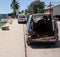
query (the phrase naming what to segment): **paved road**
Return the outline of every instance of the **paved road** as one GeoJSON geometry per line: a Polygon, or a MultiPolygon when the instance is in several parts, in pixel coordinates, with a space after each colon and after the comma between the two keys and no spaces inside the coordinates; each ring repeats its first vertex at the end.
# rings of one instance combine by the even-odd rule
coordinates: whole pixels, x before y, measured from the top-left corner
{"type": "Polygon", "coordinates": [[[10,23],[6,24],[6,26],[9,26],[10,30],[6,31],[4,31],[0,30],[0,57],[25,57],[25,51],[24,42],[24,38],[23,27],[22,23],[21,25],[17,23],[17,20],[14,20],[12,24],[8,24],[10,23]]]}
{"type": "MultiPolygon", "coordinates": [[[[6,31],[4,31],[0,30],[0,57],[25,57],[26,52],[25,54],[24,38],[26,39],[26,35],[24,37],[24,34],[26,34],[26,29],[26,25],[20,24],[18,24],[16,19],[15,19],[12,24],[8,24],[10,23],[6,24],[6,26],[9,26],[10,30],[6,31]]],[[[60,41],[55,45],[57,46],[52,45],[48,45],[48,48],[46,44],[42,45],[44,44],[37,45],[34,45],[30,46],[26,45],[27,57],[60,57],[60,41]]],[[[58,22],[59,32],[59,38],[60,36],[60,22],[58,22]]]]}
{"type": "MultiPolygon", "coordinates": [[[[60,57],[60,22],[58,22],[59,32],[59,41],[56,45],[56,46],[52,44],[41,44],[39,45],[40,44],[36,45],[32,45],[30,46],[26,45],[27,55],[27,57],[60,57]]],[[[26,26],[26,25],[25,24],[25,26],[26,26]]],[[[25,31],[26,31],[26,30],[25,29],[25,31]]]]}

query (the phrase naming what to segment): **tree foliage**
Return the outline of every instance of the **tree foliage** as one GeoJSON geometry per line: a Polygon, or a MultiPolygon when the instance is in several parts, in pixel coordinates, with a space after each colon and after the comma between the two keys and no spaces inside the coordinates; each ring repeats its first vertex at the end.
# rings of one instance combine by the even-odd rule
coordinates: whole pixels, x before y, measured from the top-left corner
{"type": "Polygon", "coordinates": [[[16,12],[19,8],[19,2],[18,4],[16,0],[13,0],[10,6],[13,10],[13,16],[15,17],[16,16],[16,12]]]}
{"type": "MultiPolygon", "coordinates": [[[[44,10],[45,3],[40,1],[35,1],[31,3],[28,8],[28,11],[33,10],[35,12],[33,13],[38,13],[40,11],[41,12],[43,8],[44,10]]],[[[43,12],[44,12],[44,11],[43,10],[43,12]]]]}

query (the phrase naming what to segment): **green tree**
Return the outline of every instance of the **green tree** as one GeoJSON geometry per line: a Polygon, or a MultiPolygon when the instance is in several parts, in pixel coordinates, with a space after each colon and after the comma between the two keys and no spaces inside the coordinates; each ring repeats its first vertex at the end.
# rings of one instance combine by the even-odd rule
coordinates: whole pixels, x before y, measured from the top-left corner
{"type": "Polygon", "coordinates": [[[26,10],[25,8],[25,14],[29,13],[28,12],[27,8],[26,10]]]}
{"type": "Polygon", "coordinates": [[[19,2],[18,4],[16,0],[13,0],[11,4],[12,5],[10,5],[13,10],[13,17],[16,17],[16,12],[19,8],[19,2]]]}
{"type": "Polygon", "coordinates": [[[35,14],[36,13],[42,12],[40,11],[45,12],[41,10],[43,10],[44,9],[45,3],[38,0],[39,1],[35,1],[30,4],[28,8],[28,11],[33,10],[35,14]]]}

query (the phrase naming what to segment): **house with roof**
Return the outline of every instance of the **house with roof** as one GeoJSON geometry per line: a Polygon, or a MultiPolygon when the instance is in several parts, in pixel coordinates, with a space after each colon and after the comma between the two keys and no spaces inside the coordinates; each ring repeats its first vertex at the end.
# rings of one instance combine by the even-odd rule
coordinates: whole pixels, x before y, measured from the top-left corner
{"type": "Polygon", "coordinates": [[[45,9],[45,13],[50,14],[50,12],[55,16],[59,16],[60,18],[60,3],[59,5],[53,6],[52,5],[50,10],[50,7],[46,7],[45,9]]]}

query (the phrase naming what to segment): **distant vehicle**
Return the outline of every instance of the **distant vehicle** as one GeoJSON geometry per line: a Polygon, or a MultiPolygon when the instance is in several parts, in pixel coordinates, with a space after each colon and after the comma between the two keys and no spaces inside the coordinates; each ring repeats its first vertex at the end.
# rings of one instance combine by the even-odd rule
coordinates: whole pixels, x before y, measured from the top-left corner
{"type": "Polygon", "coordinates": [[[32,14],[34,15],[30,15],[27,23],[27,44],[29,45],[33,43],[56,43],[58,40],[59,39],[58,34],[58,26],[56,21],[52,15],[46,14],[32,14]]]}
{"type": "Polygon", "coordinates": [[[22,14],[18,16],[18,23],[26,23],[27,21],[27,17],[24,15],[22,14]]]}

